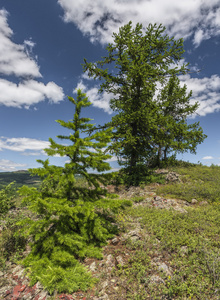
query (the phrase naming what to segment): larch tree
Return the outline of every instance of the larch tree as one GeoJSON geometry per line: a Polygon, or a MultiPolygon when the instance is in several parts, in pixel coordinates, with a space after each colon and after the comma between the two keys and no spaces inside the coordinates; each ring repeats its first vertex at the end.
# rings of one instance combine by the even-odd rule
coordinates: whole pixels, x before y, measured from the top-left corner
{"type": "Polygon", "coordinates": [[[165,34],[165,28],[161,25],[154,25],[150,24],[145,30],[141,24],[137,24],[133,29],[131,22],[120,28],[118,33],[113,34],[113,42],[107,46],[107,55],[100,60],[94,63],[90,63],[85,60],[84,67],[84,71],[87,71],[89,76],[101,80],[100,89],[100,94],[104,91],[113,94],[110,105],[115,113],[109,125],[114,127],[111,150],[116,154],[125,171],[129,174],[130,178],[134,177],[130,183],[134,184],[138,183],[139,166],[145,165],[152,153],[152,141],[157,132],[157,118],[158,108],[154,101],[154,98],[158,83],[164,83],[167,78],[174,75],[185,74],[188,69],[186,64],[178,65],[182,58],[184,52],[183,45],[183,39],[175,40],[165,34]]]}
{"type": "Polygon", "coordinates": [[[194,114],[199,106],[198,102],[191,103],[192,90],[187,94],[187,86],[185,85],[181,87],[179,78],[176,76],[172,76],[161,90],[157,98],[157,104],[158,108],[157,113],[157,133],[152,143],[153,148],[157,152],[155,156],[154,165],[160,167],[162,159],[165,164],[168,162],[168,156],[171,152],[172,155],[189,151],[194,154],[196,153],[196,149],[198,144],[202,143],[207,136],[203,132],[202,128],[199,126],[199,122],[188,124],[186,119],[194,114]]]}
{"type": "Polygon", "coordinates": [[[95,173],[89,173],[88,170],[102,172],[110,170],[109,163],[105,161],[112,156],[102,151],[110,141],[111,135],[111,128],[92,133],[88,136],[85,131],[94,127],[90,119],[81,116],[81,109],[87,107],[91,104],[85,94],[78,90],[77,100],[69,96],[69,100],[75,107],[74,118],[68,121],[58,120],[57,122],[63,127],[70,130],[70,134],[57,136],[63,143],[57,143],[50,137],[50,147],[44,150],[50,156],[56,156],[67,157],[68,160],[63,167],[49,164],[49,160],[39,160],[43,167],[30,170],[32,174],[37,174],[43,180],[40,189],[23,186],[20,190],[20,194],[25,197],[23,201],[31,211],[35,213],[35,218],[27,218],[20,223],[26,236],[31,237],[31,253],[24,259],[23,263],[27,268],[33,285],[39,280],[50,293],[55,291],[71,293],[79,289],[86,290],[95,281],[80,262],[86,257],[102,258],[101,247],[118,230],[113,224],[114,214],[117,210],[125,205],[128,201],[103,198],[107,191],[101,184],[105,185],[105,174],[95,173]],[[79,176],[83,183],[78,180],[79,176]]]}

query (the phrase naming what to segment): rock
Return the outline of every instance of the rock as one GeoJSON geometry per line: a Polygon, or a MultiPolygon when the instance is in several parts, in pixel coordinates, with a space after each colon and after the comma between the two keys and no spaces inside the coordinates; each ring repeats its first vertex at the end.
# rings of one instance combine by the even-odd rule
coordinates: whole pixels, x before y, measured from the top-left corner
{"type": "Polygon", "coordinates": [[[43,290],[43,285],[39,282],[37,282],[36,285],[36,289],[38,289],[43,290]]]}
{"type": "Polygon", "coordinates": [[[109,296],[105,293],[105,294],[98,298],[96,299],[99,300],[109,300],[109,296]]]}
{"type": "Polygon", "coordinates": [[[169,268],[165,263],[162,263],[158,265],[158,269],[159,271],[163,271],[167,276],[171,276],[172,274],[171,270],[169,268]]]}
{"type": "Polygon", "coordinates": [[[43,300],[45,298],[46,299],[48,295],[48,292],[44,291],[42,291],[39,295],[39,296],[38,300],[43,300]]]}
{"type": "Polygon", "coordinates": [[[12,271],[13,275],[14,274],[19,271],[23,269],[22,268],[20,265],[17,265],[12,271]]]}
{"type": "Polygon", "coordinates": [[[150,282],[153,283],[160,284],[161,283],[165,284],[165,282],[160,276],[156,275],[152,275],[150,278],[150,282]]]}
{"type": "Polygon", "coordinates": [[[157,195],[156,194],[155,192],[145,192],[146,195],[149,196],[153,197],[157,195]]]}
{"type": "Polygon", "coordinates": [[[11,290],[11,287],[9,286],[4,287],[0,288],[0,295],[6,295],[8,290],[11,290]]]}
{"type": "Polygon", "coordinates": [[[195,199],[192,199],[191,202],[191,204],[197,204],[199,202],[195,199]]]}
{"type": "Polygon", "coordinates": [[[181,181],[179,177],[179,174],[178,174],[174,172],[169,172],[166,177],[166,179],[165,177],[166,181],[168,181],[172,182],[179,181],[180,182],[181,181]]]}
{"type": "Polygon", "coordinates": [[[126,264],[125,263],[122,257],[122,255],[121,257],[120,255],[116,257],[116,260],[117,264],[122,266],[126,264]]]}
{"type": "Polygon", "coordinates": [[[91,267],[89,267],[92,272],[95,272],[96,268],[96,262],[95,261],[89,266],[91,267]]]}
{"type": "Polygon", "coordinates": [[[23,269],[22,269],[18,270],[18,271],[14,273],[13,272],[14,276],[18,276],[18,278],[22,278],[24,276],[25,270],[23,269]]]}
{"type": "Polygon", "coordinates": [[[138,240],[141,239],[140,230],[141,229],[137,229],[130,231],[126,234],[123,235],[121,239],[122,242],[127,241],[125,240],[131,239],[133,242],[138,240]]]}
{"type": "Polygon", "coordinates": [[[206,205],[208,205],[208,202],[206,201],[202,201],[198,204],[201,206],[206,205]]]}
{"type": "Polygon", "coordinates": [[[111,270],[113,267],[115,265],[113,256],[110,254],[109,254],[106,259],[106,262],[105,263],[109,270],[111,270]]]}
{"type": "Polygon", "coordinates": [[[179,212],[182,213],[187,213],[187,212],[184,208],[177,206],[176,206],[172,208],[174,209],[174,210],[179,212]]]}
{"type": "Polygon", "coordinates": [[[156,201],[162,201],[162,198],[159,196],[155,196],[154,199],[156,201]]]}
{"type": "Polygon", "coordinates": [[[154,171],[156,172],[154,173],[159,174],[167,174],[169,171],[166,169],[158,169],[154,171]]]}
{"type": "Polygon", "coordinates": [[[186,246],[182,246],[180,249],[180,254],[181,256],[185,256],[188,252],[188,247],[186,246]]]}
{"type": "Polygon", "coordinates": [[[155,243],[154,241],[153,246],[158,246],[159,243],[160,245],[161,241],[159,239],[155,238],[155,243]]]}
{"type": "Polygon", "coordinates": [[[141,238],[138,236],[133,236],[129,238],[132,240],[130,241],[134,242],[139,240],[141,238]]]}
{"type": "Polygon", "coordinates": [[[115,238],[111,240],[111,242],[113,245],[117,245],[119,243],[120,239],[117,237],[115,237],[115,238]]]}
{"type": "Polygon", "coordinates": [[[109,285],[109,282],[107,280],[105,281],[101,284],[103,290],[104,289],[109,285]]]}
{"type": "Polygon", "coordinates": [[[12,263],[10,261],[6,261],[5,265],[8,267],[11,267],[12,263]]]}
{"type": "Polygon", "coordinates": [[[148,197],[144,199],[144,202],[147,203],[151,203],[152,202],[152,198],[148,197]]]}
{"type": "Polygon", "coordinates": [[[160,258],[161,260],[161,256],[157,256],[159,257],[154,257],[151,261],[151,263],[152,265],[157,266],[161,263],[160,258]]]}
{"type": "Polygon", "coordinates": [[[132,230],[128,232],[128,234],[130,237],[135,236],[139,237],[140,238],[141,237],[140,233],[140,229],[134,229],[136,230],[132,230]]]}

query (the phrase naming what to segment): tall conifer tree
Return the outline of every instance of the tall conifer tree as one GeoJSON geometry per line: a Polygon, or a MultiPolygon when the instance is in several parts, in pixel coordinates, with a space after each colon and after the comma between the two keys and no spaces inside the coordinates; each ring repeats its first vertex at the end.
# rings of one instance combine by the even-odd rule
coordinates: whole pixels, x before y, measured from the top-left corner
{"type": "Polygon", "coordinates": [[[33,220],[29,218],[21,222],[27,235],[32,237],[31,252],[23,261],[24,265],[29,268],[32,285],[39,280],[51,293],[55,290],[70,292],[80,289],[84,290],[90,286],[93,280],[86,270],[78,261],[88,256],[102,258],[100,246],[104,244],[108,238],[112,237],[116,229],[112,224],[109,211],[114,212],[126,203],[120,200],[111,200],[101,197],[106,194],[106,190],[99,185],[105,181],[105,175],[96,173],[88,173],[88,169],[100,172],[110,170],[110,166],[106,161],[110,156],[102,151],[110,141],[111,133],[111,128],[94,133],[89,136],[83,136],[85,131],[94,127],[89,118],[81,117],[81,109],[91,104],[85,94],[78,90],[77,100],[69,97],[69,101],[76,107],[73,120],[67,121],[57,120],[60,125],[70,130],[70,135],[59,135],[58,138],[70,142],[66,145],[57,143],[50,138],[50,147],[44,151],[50,156],[58,155],[68,157],[68,162],[62,167],[49,164],[49,160],[40,161],[43,167],[29,170],[34,174],[39,175],[43,181],[39,191],[35,188],[22,187],[20,191],[21,195],[25,196],[24,201],[31,210],[37,214],[37,218],[33,220]],[[84,185],[80,186],[76,181],[78,176],[84,179],[84,185]]]}
{"type": "Polygon", "coordinates": [[[154,25],[150,24],[145,30],[139,22],[134,28],[131,21],[120,28],[118,33],[113,33],[113,42],[107,46],[107,55],[95,63],[90,63],[85,60],[84,69],[90,77],[101,80],[100,92],[104,91],[113,94],[110,104],[116,114],[110,123],[114,128],[112,150],[117,156],[120,162],[128,173],[130,177],[130,184],[137,184],[141,180],[141,176],[139,177],[140,168],[147,170],[145,166],[154,151],[152,146],[152,142],[157,131],[157,119],[158,108],[154,100],[154,98],[158,83],[164,83],[168,77],[186,73],[188,69],[187,64],[180,65],[179,63],[183,56],[184,51],[183,46],[183,39],[173,40],[175,39],[165,34],[165,28],[161,25],[154,25]]]}
{"type": "Polygon", "coordinates": [[[187,94],[187,86],[185,85],[181,87],[179,78],[176,76],[172,76],[161,90],[157,98],[157,104],[158,108],[157,113],[157,133],[152,141],[152,147],[157,151],[155,165],[156,166],[160,167],[162,159],[167,164],[169,154],[175,155],[177,153],[181,153],[189,151],[194,154],[196,153],[196,148],[198,144],[202,143],[207,136],[204,133],[198,122],[187,124],[187,117],[191,116],[196,113],[196,111],[199,105],[198,102],[193,103],[189,102],[192,95],[192,90],[187,94]]]}

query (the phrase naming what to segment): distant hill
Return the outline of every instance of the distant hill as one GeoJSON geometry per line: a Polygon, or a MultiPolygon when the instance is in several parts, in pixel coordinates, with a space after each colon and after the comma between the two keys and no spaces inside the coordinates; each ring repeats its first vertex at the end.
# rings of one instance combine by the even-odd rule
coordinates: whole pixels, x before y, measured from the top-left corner
{"type": "Polygon", "coordinates": [[[22,185],[37,186],[40,184],[40,178],[37,176],[32,176],[28,171],[24,170],[18,170],[20,171],[10,172],[0,172],[0,189],[12,182],[15,182],[15,186],[17,187],[21,187],[22,185]]]}

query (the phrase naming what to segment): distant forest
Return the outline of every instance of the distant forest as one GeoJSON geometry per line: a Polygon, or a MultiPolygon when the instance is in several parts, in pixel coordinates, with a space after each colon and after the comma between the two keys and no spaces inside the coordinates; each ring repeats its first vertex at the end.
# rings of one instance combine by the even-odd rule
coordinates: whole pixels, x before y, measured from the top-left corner
{"type": "Polygon", "coordinates": [[[40,178],[36,175],[31,175],[28,171],[24,170],[20,171],[10,172],[0,172],[0,189],[1,189],[7,185],[12,182],[14,182],[14,187],[18,188],[24,185],[38,186],[40,182],[40,178]]]}

